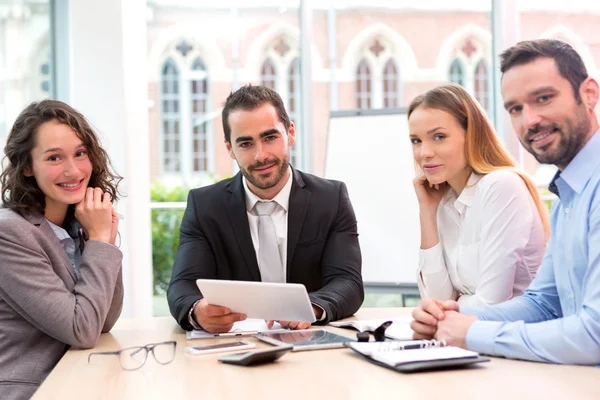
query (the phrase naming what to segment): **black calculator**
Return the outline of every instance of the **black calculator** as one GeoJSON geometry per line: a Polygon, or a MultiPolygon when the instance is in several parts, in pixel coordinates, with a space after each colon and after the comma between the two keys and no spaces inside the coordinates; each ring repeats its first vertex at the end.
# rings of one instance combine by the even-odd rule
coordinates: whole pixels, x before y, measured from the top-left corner
{"type": "Polygon", "coordinates": [[[273,348],[261,349],[231,354],[221,356],[217,359],[224,363],[247,366],[249,366],[273,362],[283,356],[284,354],[293,349],[293,346],[278,346],[273,348]]]}

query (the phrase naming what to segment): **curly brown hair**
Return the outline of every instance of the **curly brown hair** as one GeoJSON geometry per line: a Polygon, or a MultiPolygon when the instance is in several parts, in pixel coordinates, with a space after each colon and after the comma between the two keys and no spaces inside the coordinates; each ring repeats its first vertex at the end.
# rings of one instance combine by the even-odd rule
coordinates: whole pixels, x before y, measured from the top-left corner
{"type": "Polygon", "coordinates": [[[26,171],[32,169],[32,151],[36,145],[37,132],[41,125],[50,121],[57,121],[70,127],[82,141],[85,146],[93,168],[88,187],[97,187],[110,194],[113,201],[117,200],[119,195],[118,186],[122,178],[113,171],[108,154],[100,145],[98,137],[84,116],[65,103],[54,100],[44,100],[39,102],[35,102],[26,107],[17,118],[10,132],[4,149],[5,157],[3,161],[5,167],[0,177],[2,199],[4,206],[21,214],[35,210],[43,214],[45,209],[45,196],[39,187],[34,177],[25,175],[26,171]]]}

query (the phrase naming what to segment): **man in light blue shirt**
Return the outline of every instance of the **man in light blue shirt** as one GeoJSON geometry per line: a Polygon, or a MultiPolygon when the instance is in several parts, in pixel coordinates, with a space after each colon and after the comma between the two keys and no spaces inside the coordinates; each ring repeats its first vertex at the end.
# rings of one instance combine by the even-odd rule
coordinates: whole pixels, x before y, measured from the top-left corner
{"type": "Polygon", "coordinates": [[[453,345],[491,355],[554,363],[600,365],[600,136],[598,120],[594,112],[600,93],[598,83],[588,75],[581,57],[566,43],[556,40],[536,40],[518,43],[501,54],[502,90],[505,109],[509,112],[513,126],[523,146],[541,163],[555,164],[559,170],[549,187],[558,197],[551,210],[551,236],[544,259],[535,279],[523,295],[499,305],[460,309],[455,301],[426,300],[412,313],[415,320],[411,325],[417,338],[435,338],[453,345]]]}

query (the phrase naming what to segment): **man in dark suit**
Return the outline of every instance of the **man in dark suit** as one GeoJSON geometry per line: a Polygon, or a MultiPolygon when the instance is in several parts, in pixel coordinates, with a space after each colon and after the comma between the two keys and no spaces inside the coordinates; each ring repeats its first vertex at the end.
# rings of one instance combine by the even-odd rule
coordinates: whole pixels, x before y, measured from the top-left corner
{"type": "MultiPolygon", "coordinates": [[[[344,183],[320,178],[291,168],[289,162],[290,147],[295,143],[295,129],[286,112],[281,98],[275,91],[264,87],[247,85],[229,95],[222,111],[225,144],[230,155],[238,164],[240,172],[233,177],[210,186],[191,190],[180,230],[180,242],[168,291],[168,301],[172,315],[184,329],[201,328],[211,332],[227,332],[234,323],[246,317],[226,308],[208,304],[196,286],[195,279],[218,279],[273,282],[302,283],[307,288],[317,322],[322,324],[349,316],[359,308],[364,298],[356,218],[344,183]]],[[[304,329],[311,325],[307,322],[278,321],[291,329],[304,329]]]]}

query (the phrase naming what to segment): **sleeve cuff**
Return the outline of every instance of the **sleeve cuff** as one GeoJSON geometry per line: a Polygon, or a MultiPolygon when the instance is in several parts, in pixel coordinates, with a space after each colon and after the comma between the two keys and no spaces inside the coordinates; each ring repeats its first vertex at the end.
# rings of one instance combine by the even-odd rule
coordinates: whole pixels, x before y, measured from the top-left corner
{"type": "Polygon", "coordinates": [[[321,310],[322,310],[321,317],[316,321],[322,321],[326,320],[327,316],[326,314],[326,310],[322,307],[319,305],[315,303],[310,303],[314,306],[321,310]]]}
{"type": "Polygon", "coordinates": [[[198,324],[193,316],[193,311],[196,306],[201,300],[196,300],[190,308],[188,312],[188,322],[194,330],[202,330],[202,327],[198,324]]]}
{"type": "Polygon", "coordinates": [[[466,340],[467,349],[483,354],[494,355],[495,342],[498,332],[505,322],[493,321],[475,321],[470,327],[467,333],[466,340]]]}
{"type": "Polygon", "coordinates": [[[419,256],[419,270],[423,272],[430,273],[435,273],[440,271],[445,268],[445,263],[443,258],[443,254],[441,242],[439,242],[431,248],[424,250],[420,249],[419,256]]]}

